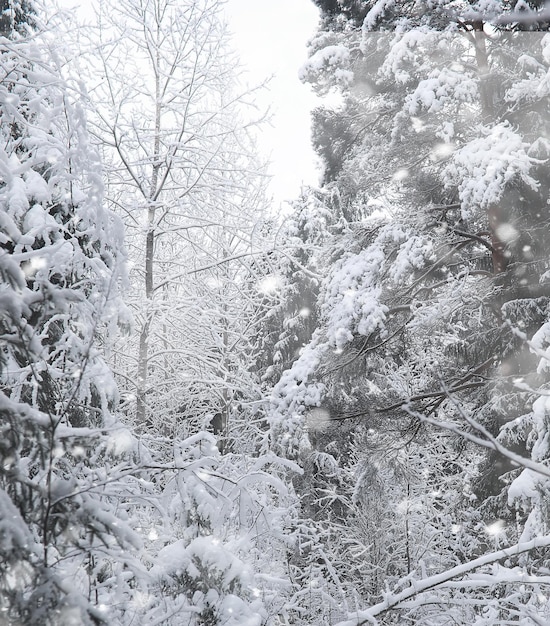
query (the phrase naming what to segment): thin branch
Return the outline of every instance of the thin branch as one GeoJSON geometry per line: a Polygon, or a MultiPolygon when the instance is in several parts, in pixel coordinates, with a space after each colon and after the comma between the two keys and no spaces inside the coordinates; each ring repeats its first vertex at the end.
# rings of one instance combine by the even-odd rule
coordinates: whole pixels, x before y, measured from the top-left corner
{"type": "MultiPolygon", "coordinates": [[[[410,586],[398,594],[388,594],[383,601],[363,611],[359,611],[349,619],[339,623],[334,626],[361,626],[365,624],[378,624],[377,616],[381,615],[394,608],[398,608],[405,601],[431,589],[444,586],[448,582],[471,572],[481,567],[495,563],[537,549],[550,547],[550,535],[538,537],[528,542],[519,543],[510,547],[484,555],[467,563],[461,564],[441,573],[429,577],[422,580],[410,579],[410,586]]],[[[468,587],[468,578],[463,582],[464,587],[468,587]]],[[[456,586],[461,586],[459,581],[456,586]]]]}

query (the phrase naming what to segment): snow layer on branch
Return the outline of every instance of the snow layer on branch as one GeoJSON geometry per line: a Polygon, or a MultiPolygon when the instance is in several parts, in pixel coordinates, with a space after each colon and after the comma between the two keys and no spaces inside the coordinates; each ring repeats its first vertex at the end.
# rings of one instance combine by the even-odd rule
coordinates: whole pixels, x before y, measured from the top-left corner
{"type": "Polygon", "coordinates": [[[543,73],[539,71],[533,77],[517,81],[506,93],[506,100],[511,103],[516,103],[537,102],[544,98],[547,98],[550,93],[550,71],[543,73]]]}
{"type": "Polygon", "coordinates": [[[384,17],[386,13],[390,11],[396,4],[395,0],[377,0],[367,14],[363,22],[362,29],[364,35],[376,27],[378,21],[384,17]]]}
{"type": "Polygon", "coordinates": [[[539,475],[528,469],[524,469],[521,473],[511,484],[508,490],[508,503],[512,506],[516,503],[524,503],[526,508],[530,508],[533,500],[537,500],[538,498],[537,486],[541,479],[539,475]]]}
{"type": "Polygon", "coordinates": [[[369,249],[352,258],[335,274],[327,300],[326,307],[329,322],[327,332],[330,343],[338,349],[342,349],[347,343],[352,341],[355,333],[367,336],[377,330],[383,331],[385,324],[388,308],[380,302],[381,288],[371,279],[379,274],[385,258],[381,250],[373,250],[369,249]]]}
{"type": "Polygon", "coordinates": [[[40,546],[35,546],[32,536],[19,511],[5,491],[0,488],[0,553],[4,555],[9,554],[17,555],[22,550],[28,552],[34,549],[38,551],[40,546]]]}
{"type": "Polygon", "coordinates": [[[309,82],[313,83],[320,82],[321,78],[326,75],[330,77],[330,80],[341,87],[347,87],[352,83],[354,75],[350,67],[350,52],[348,48],[341,44],[336,45],[328,45],[320,49],[313,53],[305,64],[299,69],[299,78],[304,82],[309,82]]]}
{"type": "Polygon", "coordinates": [[[248,574],[242,562],[223,546],[219,539],[209,535],[196,537],[186,545],[184,540],[180,540],[165,547],[158,554],[158,564],[153,568],[152,574],[174,576],[186,572],[193,578],[200,578],[199,567],[203,566],[212,572],[212,576],[216,577],[219,575],[220,581],[224,586],[228,586],[238,578],[248,574]]]}
{"type": "Polygon", "coordinates": [[[482,127],[480,131],[481,137],[475,139],[456,151],[444,172],[448,186],[457,185],[461,202],[463,219],[468,219],[480,208],[485,208],[501,199],[506,185],[520,180],[536,190],[538,183],[530,174],[531,167],[539,161],[527,155],[529,145],[523,141],[521,135],[515,132],[506,121],[491,128],[482,127]]]}
{"type": "Polygon", "coordinates": [[[381,76],[400,84],[404,85],[413,81],[416,75],[421,75],[430,65],[428,58],[428,52],[432,52],[442,45],[443,34],[432,30],[426,27],[420,27],[403,34],[397,34],[393,42],[384,62],[379,71],[381,76]]]}
{"type": "Polygon", "coordinates": [[[530,343],[530,348],[542,357],[538,365],[537,372],[540,373],[548,372],[550,369],[550,322],[546,322],[541,327],[534,335],[530,343]]]}
{"type": "Polygon", "coordinates": [[[316,345],[315,339],[311,344],[305,347],[298,359],[289,370],[284,371],[279,381],[274,387],[271,400],[272,408],[269,418],[271,429],[272,442],[277,452],[291,459],[304,450],[309,450],[310,445],[304,430],[305,424],[305,413],[309,407],[320,407],[325,386],[312,380],[324,353],[328,347],[327,343],[316,345]]]}
{"type": "Polygon", "coordinates": [[[232,553],[231,548],[212,535],[196,537],[186,545],[184,539],[168,545],[159,552],[156,566],[151,569],[151,574],[169,586],[180,583],[184,585],[188,591],[192,588],[197,588],[192,597],[193,609],[198,612],[215,611],[216,623],[232,626],[259,626],[264,622],[265,616],[261,600],[255,598],[248,602],[231,592],[241,592],[241,589],[252,589],[252,576],[248,567],[232,553]]]}
{"type": "Polygon", "coordinates": [[[416,235],[412,235],[403,242],[400,247],[395,260],[391,266],[389,271],[389,275],[393,282],[397,284],[404,280],[413,273],[415,269],[421,269],[425,266],[427,261],[433,260],[434,255],[432,242],[416,235]]]}
{"type": "Polygon", "coordinates": [[[533,430],[529,439],[532,446],[531,451],[531,457],[534,461],[541,462],[547,459],[550,450],[549,441],[550,434],[549,427],[550,405],[550,397],[544,396],[540,396],[533,404],[532,418],[533,426],[533,430]]]}
{"type": "Polygon", "coordinates": [[[301,72],[314,71],[318,71],[327,66],[337,66],[349,61],[350,55],[348,48],[343,45],[331,45],[323,48],[314,53],[302,67],[301,72]]]}
{"type": "Polygon", "coordinates": [[[477,100],[479,90],[477,81],[470,77],[465,75],[463,71],[456,71],[451,68],[437,68],[430,73],[429,77],[419,83],[414,92],[407,97],[405,105],[410,115],[418,115],[423,108],[429,112],[439,112],[447,104],[473,103],[477,100]]]}
{"type": "MultiPolygon", "coordinates": [[[[526,468],[520,474],[511,484],[508,489],[508,501],[510,506],[516,506],[529,514],[520,540],[526,541],[539,536],[548,532],[545,513],[546,503],[550,490],[550,485],[548,479],[542,475],[526,468]]],[[[542,463],[548,459],[550,448],[550,396],[541,396],[533,404],[532,412],[528,417],[531,424],[531,430],[527,442],[531,449],[531,457],[534,461],[542,463]]],[[[543,333],[535,341],[539,341],[543,333]]]]}
{"type": "Polygon", "coordinates": [[[395,286],[405,282],[417,269],[421,269],[433,255],[432,243],[427,240],[414,235],[397,224],[385,226],[381,229],[374,242],[365,249],[357,253],[348,253],[335,265],[335,269],[327,284],[322,311],[327,321],[327,337],[331,346],[341,350],[356,334],[367,336],[377,331],[384,337],[386,317],[389,308],[382,302],[382,284],[388,285],[388,277],[395,286]],[[391,253],[395,253],[395,259],[391,262],[391,253]]]}
{"type": "Polygon", "coordinates": [[[22,179],[15,175],[10,181],[7,187],[7,204],[9,212],[17,219],[24,215],[29,207],[29,202],[27,198],[25,185],[22,179]]]}
{"type": "Polygon", "coordinates": [[[521,104],[533,103],[548,97],[550,93],[550,71],[548,67],[550,64],[550,37],[547,33],[540,41],[541,54],[542,58],[541,60],[537,54],[523,54],[517,59],[517,64],[524,78],[516,81],[506,92],[505,97],[506,101],[517,106],[521,104]]]}
{"type": "MultiPolygon", "coordinates": [[[[480,15],[484,16],[488,21],[491,16],[492,18],[501,14],[503,9],[503,4],[502,0],[476,0],[478,1],[468,3],[472,12],[472,18],[477,17],[479,18],[480,15]]],[[[462,15],[466,16],[471,15],[466,12],[462,15]]]]}

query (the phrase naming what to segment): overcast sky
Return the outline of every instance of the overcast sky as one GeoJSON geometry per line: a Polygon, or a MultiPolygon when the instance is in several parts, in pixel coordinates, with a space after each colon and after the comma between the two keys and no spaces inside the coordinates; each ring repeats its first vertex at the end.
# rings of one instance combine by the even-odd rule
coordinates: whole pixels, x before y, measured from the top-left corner
{"type": "Polygon", "coordinates": [[[262,134],[261,148],[271,154],[273,179],[272,190],[277,201],[295,198],[299,193],[301,184],[317,184],[319,177],[315,156],[310,144],[310,110],[317,102],[309,87],[301,84],[298,78],[299,67],[307,60],[307,42],[314,33],[318,20],[318,11],[311,0],[228,0],[226,8],[230,27],[234,34],[234,44],[240,54],[243,63],[258,82],[273,75],[265,102],[271,104],[273,111],[272,128],[266,128],[262,134]]]}

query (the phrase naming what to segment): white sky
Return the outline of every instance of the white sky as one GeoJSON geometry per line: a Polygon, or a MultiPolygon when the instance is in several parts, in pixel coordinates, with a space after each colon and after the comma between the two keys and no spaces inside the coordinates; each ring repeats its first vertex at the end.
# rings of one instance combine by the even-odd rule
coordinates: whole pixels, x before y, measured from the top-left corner
{"type": "MultiPolygon", "coordinates": [[[[259,84],[270,78],[269,88],[257,103],[262,109],[271,108],[271,124],[265,126],[258,138],[258,146],[263,156],[271,160],[270,172],[272,176],[270,191],[277,207],[283,200],[291,200],[298,197],[302,184],[318,184],[320,175],[316,165],[316,158],[310,142],[310,111],[318,102],[311,89],[298,80],[298,70],[307,58],[307,42],[314,33],[318,20],[318,11],[311,0],[226,0],[226,12],[230,29],[234,35],[233,46],[240,56],[243,67],[247,69],[250,84],[259,84]]],[[[91,11],[92,0],[58,0],[59,4],[66,7],[79,7],[82,14],[91,11]]]]}
{"type": "Polygon", "coordinates": [[[234,34],[233,46],[237,48],[243,64],[249,70],[252,81],[261,82],[272,75],[269,91],[260,105],[270,105],[273,113],[270,127],[265,128],[260,139],[260,148],[271,156],[273,181],[271,186],[276,202],[296,198],[302,184],[318,184],[319,173],[315,165],[316,159],[310,140],[310,111],[318,102],[308,86],[302,84],[298,78],[299,67],[307,60],[307,42],[314,33],[319,17],[318,11],[311,0],[227,0],[227,14],[230,28],[234,34]]]}

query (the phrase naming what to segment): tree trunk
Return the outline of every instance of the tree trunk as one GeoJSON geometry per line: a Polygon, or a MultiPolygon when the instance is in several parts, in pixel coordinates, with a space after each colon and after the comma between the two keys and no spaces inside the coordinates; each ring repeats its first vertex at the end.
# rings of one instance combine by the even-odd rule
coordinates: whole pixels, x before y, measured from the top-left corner
{"type": "MultiPolygon", "coordinates": [[[[145,424],[147,420],[147,394],[149,367],[149,336],[154,314],[154,264],[155,242],[155,223],[156,203],[159,192],[158,187],[160,164],[161,99],[160,77],[157,71],[155,75],[155,95],[156,99],[153,166],[149,186],[148,228],[146,236],[145,255],[145,278],[146,317],[140,334],[138,364],[138,382],[136,408],[137,423],[141,425],[145,424]]],[[[160,56],[160,50],[157,46],[157,69],[159,66],[160,56]]]]}

